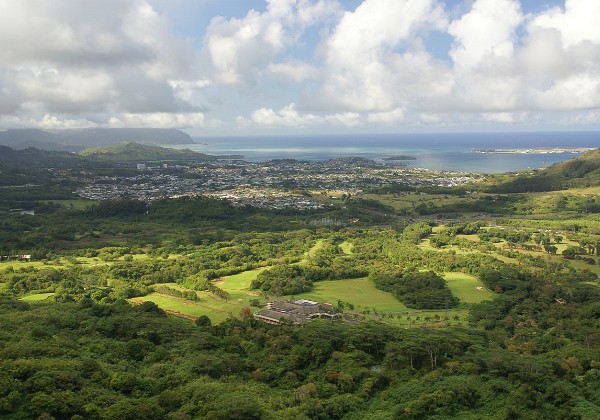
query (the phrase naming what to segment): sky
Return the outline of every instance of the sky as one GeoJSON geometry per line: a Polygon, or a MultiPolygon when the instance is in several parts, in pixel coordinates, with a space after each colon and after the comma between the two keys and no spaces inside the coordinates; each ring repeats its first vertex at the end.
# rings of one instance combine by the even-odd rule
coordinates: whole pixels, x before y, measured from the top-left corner
{"type": "Polygon", "coordinates": [[[600,130],[600,0],[135,0],[0,0],[0,129],[21,128],[149,127],[182,129],[193,135],[246,135],[320,133],[376,133],[498,131],[600,130]]]}

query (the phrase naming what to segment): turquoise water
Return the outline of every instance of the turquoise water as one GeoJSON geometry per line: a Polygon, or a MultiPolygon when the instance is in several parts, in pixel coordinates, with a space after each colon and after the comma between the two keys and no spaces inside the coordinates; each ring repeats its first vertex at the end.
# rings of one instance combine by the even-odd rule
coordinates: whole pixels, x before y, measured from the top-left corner
{"type": "Polygon", "coordinates": [[[478,149],[494,149],[548,147],[600,147],[600,132],[552,132],[550,133],[492,133],[440,134],[364,135],[307,136],[237,137],[214,137],[196,138],[197,144],[191,145],[180,145],[196,151],[211,154],[242,154],[247,161],[263,161],[275,159],[320,160],[341,157],[362,157],[376,160],[397,155],[409,155],[416,159],[403,162],[410,166],[429,169],[492,173],[506,172],[544,167],[577,156],[571,153],[559,154],[486,154],[474,153],[478,149]]]}

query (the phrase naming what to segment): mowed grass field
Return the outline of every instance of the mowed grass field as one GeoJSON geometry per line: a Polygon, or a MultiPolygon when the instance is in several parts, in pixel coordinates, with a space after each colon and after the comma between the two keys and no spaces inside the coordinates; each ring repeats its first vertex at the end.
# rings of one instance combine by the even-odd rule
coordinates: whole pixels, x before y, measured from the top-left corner
{"type": "MultiPolygon", "coordinates": [[[[408,308],[391,294],[377,289],[373,283],[366,278],[316,281],[311,292],[294,295],[282,296],[281,299],[305,299],[337,305],[338,300],[353,304],[356,312],[369,313],[402,314],[417,317],[432,317],[436,315],[443,317],[449,313],[445,311],[435,310],[417,310],[408,308]]],[[[251,281],[268,266],[219,279],[216,284],[230,294],[230,299],[226,301],[205,292],[196,292],[201,301],[194,302],[181,298],[155,293],[131,300],[136,301],[152,301],[165,310],[193,317],[208,315],[215,324],[231,316],[237,317],[242,307],[249,307],[249,299],[259,299],[263,305],[267,300],[255,291],[249,290],[251,281]]],[[[483,286],[476,277],[461,273],[445,273],[444,277],[455,296],[465,304],[477,303],[483,300],[492,298],[493,294],[486,290],[476,289],[483,286]]],[[[450,310],[452,316],[457,315],[464,320],[468,309],[464,308],[450,310]]],[[[383,318],[388,322],[407,324],[413,322],[407,319],[383,318]]],[[[174,283],[167,283],[166,286],[182,290],[186,289],[174,283]]]]}
{"type": "Polygon", "coordinates": [[[39,294],[34,294],[22,297],[20,300],[31,303],[44,301],[55,295],[55,293],[37,293],[39,294]]]}
{"type": "MultiPolygon", "coordinates": [[[[566,239],[563,239],[561,243],[553,244],[558,250],[556,255],[552,255],[544,251],[531,251],[516,247],[512,251],[536,257],[542,257],[555,263],[566,262],[575,269],[581,270],[586,269],[594,273],[600,277],[600,258],[593,256],[587,256],[594,258],[598,264],[589,264],[580,260],[568,260],[562,257],[561,253],[569,246],[579,246],[577,242],[566,239]]],[[[420,249],[441,252],[447,252],[453,250],[456,254],[463,255],[481,252],[476,250],[468,250],[462,249],[456,246],[446,246],[442,248],[436,248],[431,246],[430,239],[426,238],[418,245],[420,249]]],[[[506,263],[518,264],[518,259],[506,257],[493,251],[490,255],[506,263]]],[[[458,235],[456,236],[474,242],[480,242],[478,235],[458,235]]],[[[494,244],[498,249],[503,249],[507,247],[507,241],[501,240],[494,244]]],[[[530,244],[534,245],[532,241],[530,244]]]]}
{"type": "Polygon", "coordinates": [[[349,255],[353,254],[353,244],[347,241],[343,241],[345,242],[342,242],[338,245],[344,254],[349,255]]]}
{"type": "Polygon", "coordinates": [[[444,274],[444,278],[446,281],[454,296],[455,296],[465,303],[478,303],[484,300],[493,298],[494,294],[485,288],[483,284],[475,277],[467,274],[456,272],[449,272],[444,274]]]}
{"type": "MultiPolygon", "coordinates": [[[[74,265],[66,258],[59,258],[55,260],[43,261],[6,261],[0,262],[0,271],[9,268],[16,270],[23,268],[28,268],[32,267],[38,269],[50,268],[54,269],[58,269],[74,265]]],[[[85,257],[79,256],[75,258],[77,265],[86,266],[108,266],[115,263],[112,261],[105,261],[98,257],[85,257]]],[[[134,261],[146,260],[150,258],[147,254],[131,254],[134,261]]],[[[178,254],[174,254],[169,256],[170,260],[181,256],[178,254]]],[[[114,261],[121,261],[125,260],[123,255],[114,261]]]]}
{"type": "Polygon", "coordinates": [[[130,299],[133,303],[140,302],[149,301],[153,302],[162,309],[170,313],[185,315],[196,318],[202,315],[207,315],[213,323],[218,323],[223,321],[231,316],[237,316],[242,306],[215,298],[205,293],[198,292],[201,301],[195,302],[172,296],[156,293],[152,293],[142,297],[130,299]]]}
{"type": "Polygon", "coordinates": [[[247,301],[254,296],[258,295],[258,291],[249,291],[251,282],[257,277],[259,273],[270,267],[264,267],[252,270],[229,276],[224,277],[218,280],[216,284],[230,294],[232,300],[235,299],[241,299],[247,301]]]}
{"type": "MultiPolygon", "coordinates": [[[[249,300],[256,298],[261,299],[257,292],[249,290],[251,283],[260,272],[269,267],[260,268],[221,278],[215,281],[216,285],[226,291],[230,294],[230,299],[226,301],[206,292],[195,291],[200,300],[196,302],[185,299],[156,292],[145,296],[131,299],[132,302],[151,301],[155,303],[162,309],[170,312],[176,315],[181,314],[190,317],[196,318],[203,315],[207,315],[213,323],[219,323],[231,316],[235,317],[239,316],[240,310],[244,307],[249,307],[249,300]]],[[[166,283],[162,284],[155,284],[154,287],[157,288],[162,285],[182,291],[189,290],[176,283],[166,283]]]]}
{"type": "Polygon", "coordinates": [[[324,303],[329,303],[336,305],[338,300],[351,303],[357,308],[373,308],[379,311],[386,311],[393,312],[404,311],[408,309],[390,293],[376,289],[374,284],[366,278],[361,278],[357,279],[349,279],[322,281],[315,282],[312,291],[292,296],[284,296],[283,299],[306,299],[313,300],[324,303]]]}

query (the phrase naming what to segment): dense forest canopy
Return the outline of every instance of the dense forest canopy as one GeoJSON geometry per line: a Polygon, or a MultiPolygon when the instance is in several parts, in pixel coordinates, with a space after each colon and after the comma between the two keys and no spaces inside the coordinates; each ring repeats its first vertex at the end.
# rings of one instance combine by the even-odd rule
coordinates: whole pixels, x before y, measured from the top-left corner
{"type": "Polygon", "coordinates": [[[116,178],[131,170],[114,163],[93,163],[75,155],[40,152],[31,148],[0,162],[2,194],[0,200],[0,417],[16,419],[138,419],[218,419],[561,418],[597,419],[600,414],[600,229],[595,152],[505,184],[503,176],[489,178],[475,186],[414,191],[404,187],[335,196],[335,192],[301,191],[328,204],[320,209],[261,208],[200,195],[142,201],[132,198],[98,201],[74,200],[73,191],[80,181],[65,168],[116,178]],[[253,313],[263,310],[269,301],[305,298],[331,304],[339,315],[336,321],[316,320],[297,326],[284,322],[273,326],[254,319],[253,313]],[[532,187],[543,177],[566,178],[574,183],[547,184],[543,193],[532,187]],[[55,165],[29,167],[19,160],[29,157],[55,165]],[[508,192],[511,186],[526,185],[525,192],[508,192]]]}

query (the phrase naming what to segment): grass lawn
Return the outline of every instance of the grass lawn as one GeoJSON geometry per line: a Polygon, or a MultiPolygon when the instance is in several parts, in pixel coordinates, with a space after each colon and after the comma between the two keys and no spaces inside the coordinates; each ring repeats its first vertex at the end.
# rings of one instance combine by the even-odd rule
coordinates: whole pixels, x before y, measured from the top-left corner
{"type": "Polygon", "coordinates": [[[446,315],[450,318],[451,325],[464,325],[469,309],[461,307],[448,310],[419,310],[408,308],[403,304],[395,299],[392,294],[379,290],[366,278],[360,279],[350,279],[314,282],[313,291],[292,296],[284,296],[283,299],[307,299],[336,305],[338,300],[351,303],[355,306],[355,311],[360,313],[368,319],[373,319],[392,324],[407,327],[428,325],[433,326],[446,326],[447,322],[443,320],[446,315]],[[439,321],[434,320],[437,314],[439,321]],[[364,310],[369,311],[366,315],[364,310]],[[377,311],[376,315],[373,310],[377,311]]]}
{"type": "Polygon", "coordinates": [[[352,255],[353,253],[353,244],[347,241],[344,241],[338,245],[344,254],[348,255],[352,255]]]}
{"type": "MultiPolygon", "coordinates": [[[[367,308],[373,308],[379,311],[383,311],[396,312],[409,310],[391,294],[375,288],[375,285],[366,278],[352,279],[321,281],[315,283],[312,291],[292,296],[298,300],[302,298],[336,305],[338,300],[351,303],[358,309],[360,307],[367,308]]],[[[290,296],[286,296],[282,298],[293,298],[290,296]]]]}
{"type": "Polygon", "coordinates": [[[181,291],[186,291],[191,290],[184,287],[177,283],[157,283],[150,286],[156,290],[161,286],[165,286],[170,288],[173,289],[181,291]]]}
{"type": "MultiPolygon", "coordinates": [[[[262,270],[270,267],[264,267],[221,278],[214,282],[219,287],[231,294],[228,302],[218,298],[209,293],[200,291],[195,291],[201,301],[195,302],[177,297],[162,294],[157,292],[138,298],[131,299],[134,301],[151,301],[155,303],[163,310],[175,312],[194,317],[205,315],[209,316],[214,324],[221,322],[230,316],[238,316],[240,310],[244,307],[249,307],[249,300],[255,297],[263,301],[264,299],[259,296],[258,293],[249,290],[250,284],[262,270]]],[[[154,287],[157,288],[162,285],[175,289],[183,291],[190,290],[176,283],[165,283],[163,284],[155,284],[154,287]]]]}
{"type": "MultiPolygon", "coordinates": [[[[45,263],[42,261],[6,261],[0,262],[0,271],[1,271],[7,268],[11,268],[15,270],[22,268],[26,268],[33,267],[37,269],[45,269],[43,268],[57,269],[72,266],[72,263],[66,258],[60,258],[57,260],[50,260],[45,263]]],[[[115,262],[108,262],[96,257],[82,257],[80,256],[75,258],[77,262],[77,265],[86,266],[100,266],[111,265],[115,262]]],[[[146,254],[132,254],[133,260],[136,261],[145,260],[151,258],[146,254]]],[[[178,257],[181,255],[176,254],[169,256],[170,260],[178,257]]],[[[116,261],[124,261],[124,257],[119,257],[116,261]]]]}
{"type": "Polygon", "coordinates": [[[22,297],[20,300],[31,303],[36,302],[44,301],[55,295],[55,293],[37,293],[39,294],[34,294],[22,297]]]}
{"type": "Polygon", "coordinates": [[[237,274],[221,278],[216,284],[221,288],[229,293],[232,300],[237,299],[241,299],[246,301],[256,294],[258,294],[258,291],[249,291],[251,283],[258,275],[262,271],[271,267],[262,267],[257,269],[247,271],[237,274]]]}
{"type": "Polygon", "coordinates": [[[456,272],[450,272],[443,275],[454,296],[458,297],[462,302],[469,303],[478,303],[484,300],[493,298],[494,294],[485,289],[484,285],[475,277],[467,274],[456,272]],[[484,290],[478,290],[477,287],[482,287],[484,290]]]}
{"type": "Polygon", "coordinates": [[[313,247],[305,253],[305,258],[301,261],[304,263],[308,257],[313,257],[319,249],[323,246],[324,242],[324,240],[320,240],[322,239],[318,240],[317,241],[313,247]]]}
{"type": "MultiPolygon", "coordinates": [[[[468,310],[464,307],[448,310],[417,310],[408,308],[389,293],[379,290],[366,278],[314,282],[313,291],[291,296],[284,296],[280,299],[307,299],[336,305],[338,300],[352,303],[356,311],[366,315],[366,317],[404,326],[427,325],[447,325],[443,319],[447,314],[453,323],[464,323],[468,310]],[[437,314],[438,320],[433,320],[437,314]]],[[[248,301],[254,295],[248,289],[251,282],[265,267],[222,278],[217,284],[231,295],[231,299],[227,301],[221,300],[206,292],[197,292],[200,302],[194,302],[181,298],[155,293],[139,298],[131,299],[135,302],[144,301],[152,301],[164,310],[182,314],[192,317],[208,315],[215,324],[221,322],[231,316],[238,316],[240,309],[249,306],[248,301]]],[[[445,277],[454,294],[465,303],[475,303],[491,297],[491,292],[476,290],[481,284],[475,277],[460,273],[446,273],[445,277]]],[[[174,283],[165,283],[170,287],[184,290],[186,289],[174,283]]],[[[263,303],[265,298],[257,296],[263,303]]]]}
{"type": "Polygon", "coordinates": [[[459,234],[455,236],[458,238],[465,239],[474,242],[480,242],[480,239],[478,235],[474,234],[467,235],[465,234],[459,234]]]}
{"type": "Polygon", "coordinates": [[[151,301],[155,303],[163,310],[182,314],[193,317],[198,317],[202,315],[207,315],[214,324],[221,322],[231,316],[237,316],[242,306],[234,303],[229,303],[215,298],[206,293],[198,292],[201,302],[194,302],[181,298],[165,295],[158,293],[153,293],[142,297],[131,299],[132,302],[147,301],[151,301]]]}
{"type": "Polygon", "coordinates": [[[47,265],[40,261],[5,261],[0,263],[0,271],[9,268],[16,270],[20,268],[27,268],[32,267],[40,269],[43,268],[63,268],[67,261],[61,259],[60,264],[56,264],[53,262],[49,262],[47,265]]]}

